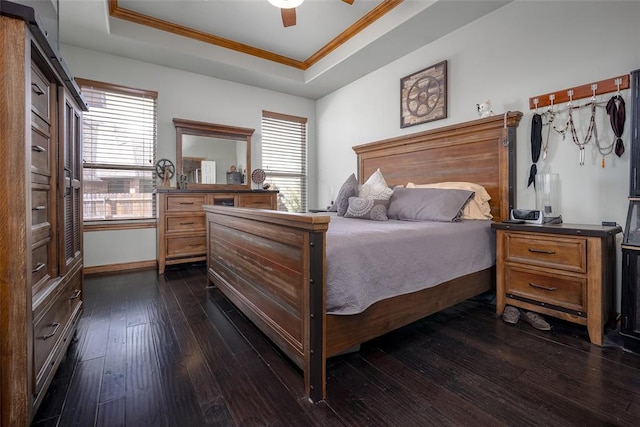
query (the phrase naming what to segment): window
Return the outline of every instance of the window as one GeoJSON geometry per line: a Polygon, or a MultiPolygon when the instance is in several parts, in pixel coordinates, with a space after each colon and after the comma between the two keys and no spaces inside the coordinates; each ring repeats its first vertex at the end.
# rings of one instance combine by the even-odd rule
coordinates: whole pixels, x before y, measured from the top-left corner
{"type": "Polygon", "coordinates": [[[157,92],[148,91],[81,79],[76,79],[89,106],[89,111],[83,114],[83,207],[84,221],[139,220],[155,218],[155,201],[153,193],[155,188],[156,118],[157,92]]]}
{"type": "Polygon", "coordinates": [[[271,188],[279,191],[278,200],[278,210],[284,210],[292,212],[305,212],[307,208],[306,144],[306,129],[307,119],[299,117],[265,111],[262,113],[262,164],[266,174],[266,182],[271,183],[271,188]]]}

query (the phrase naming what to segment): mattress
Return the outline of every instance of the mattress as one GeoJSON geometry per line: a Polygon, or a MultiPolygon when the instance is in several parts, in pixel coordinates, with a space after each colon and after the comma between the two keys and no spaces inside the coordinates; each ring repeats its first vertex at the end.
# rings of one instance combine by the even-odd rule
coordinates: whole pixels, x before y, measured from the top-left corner
{"type": "Polygon", "coordinates": [[[376,302],[384,299],[417,291],[469,274],[489,268],[495,264],[495,234],[491,228],[491,221],[475,220],[464,220],[457,222],[417,222],[393,220],[385,221],[374,221],[340,217],[332,213],[326,239],[326,283],[327,291],[326,302],[327,314],[350,315],[360,313],[376,302]]]}

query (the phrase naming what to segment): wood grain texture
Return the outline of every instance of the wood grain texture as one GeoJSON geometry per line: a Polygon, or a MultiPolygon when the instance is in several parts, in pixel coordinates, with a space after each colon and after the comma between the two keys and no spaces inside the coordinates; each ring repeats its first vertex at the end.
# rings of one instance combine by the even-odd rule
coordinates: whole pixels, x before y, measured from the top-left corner
{"type": "MultiPolygon", "coordinates": [[[[129,375],[140,375],[138,368],[128,369],[127,359],[112,354],[129,354],[128,345],[144,343],[138,352],[153,354],[158,367],[173,365],[172,369],[158,369],[146,395],[158,401],[168,420],[192,412],[174,426],[200,426],[293,425],[299,426],[470,425],[496,426],[519,425],[609,425],[635,427],[640,416],[640,357],[624,349],[616,329],[606,329],[602,347],[590,344],[586,327],[547,316],[554,329],[540,332],[524,322],[511,326],[495,316],[495,306],[486,298],[465,301],[363,344],[358,351],[327,359],[327,399],[315,404],[306,400],[303,379],[298,368],[216,288],[206,288],[206,267],[202,264],[170,267],[162,277],[153,270],[89,276],[85,281],[85,311],[80,323],[78,339],[71,347],[33,422],[33,427],[64,425],[103,426],[137,426],[148,406],[127,406],[124,398],[112,393],[95,398],[96,372],[102,363],[102,388],[110,372],[121,374],[123,384],[129,375]],[[94,359],[82,360],[77,357],[89,334],[100,328],[140,330],[142,320],[148,322],[149,339],[129,341],[118,332],[119,349],[94,359]],[[71,399],[81,399],[82,409],[71,399]],[[96,414],[95,420],[87,419],[86,414],[96,414]],[[147,316],[139,316],[142,307],[147,316]],[[126,321],[130,315],[137,321],[126,321]],[[164,402],[175,399],[175,405],[164,402]]],[[[110,334],[99,333],[106,341],[111,342],[110,334]]]]}
{"type": "MultiPolygon", "coordinates": [[[[429,289],[379,302],[360,314],[353,316],[333,316],[325,314],[325,272],[326,254],[312,245],[315,238],[324,249],[325,235],[330,220],[328,216],[212,206],[205,206],[207,217],[207,250],[208,278],[304,372],[306,394],[314,401],[324,399],[326,389],[326,358],[493,288],[494,275],[491,269],[450,281],[429,289]]],[[[446,181],[473,181],[485,185],[492,196],[492,210],[496,218],[506,218],[513,199],[509,178],[512,172],[509,167],[515,148],[515,129],[522,114],[513,112],[500,117],[494,117],[355,147],[358,159],[360,181],[380,167],[389,185],[446,181]]]]}
{"type": "Polygon", "coordinates": [[[4,70],[0,84],[0,163],[0,263],[0,344],[1,354],[0,393],[2,426],[16,425],[23,426],[29,423],[31,402],[30,396],[32,372],[29,353],[31,348],[29,329],[31,321],[31,290],[27,284],[31,282],[31,253],[27,233],[31,226],[31,212],[23,201],[28,199],[29,171],[25,171],[27,159],[25,142],[30,129],[27,123],[30,108],[26,94],[27,71],[30,74],[29,41],[24,22],[0,15],[0,69],[4,70]]]}

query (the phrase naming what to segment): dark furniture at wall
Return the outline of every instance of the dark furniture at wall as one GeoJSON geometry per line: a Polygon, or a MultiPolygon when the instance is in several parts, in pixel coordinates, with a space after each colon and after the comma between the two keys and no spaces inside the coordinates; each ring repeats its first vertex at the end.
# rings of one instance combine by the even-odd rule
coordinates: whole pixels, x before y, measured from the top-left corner
{"type": "Polygon", "coordinates": [[[3,75],[0,79],[0,386],[0,426],[28,426],[38,407],[73,337],[82,308],[82,174],[81,151],[82,110],[87,110],[78,89],[59,56],[50,43],[32,8],[0,0],[0,65],[3,75]]]}
{"type": "Polygon", "coordinates": [[[623,337],[625,347],[636,352],[640,352],[640,278],[638,274],[640,270],[640,136],[637,129],[640,125],[640,108],[638,90],[640,90],[640,70],[631,72],[631,124],[630,128],[631,144],[630,184],[629,201],[629,207],[622,247],[622,273],[621,320],[620,333],[623,337]]]}

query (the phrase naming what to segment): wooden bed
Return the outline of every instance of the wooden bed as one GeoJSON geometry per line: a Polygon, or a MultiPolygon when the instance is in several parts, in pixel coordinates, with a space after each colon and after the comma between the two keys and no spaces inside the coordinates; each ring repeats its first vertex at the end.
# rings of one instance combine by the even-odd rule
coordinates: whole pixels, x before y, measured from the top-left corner
{"type": "MultiPolygon", "coordinates": [[[[358,315],[325,315],[325,236],[330,220],[330,216],[319,214],[301,214],[255,209],[204,206],[207,213],[207,269],[209,282],[216,286],[294,362],[302,369],[307,393],[312,402],[322,400],[326,392],[325,375],[326,359],[366,341],[403,326],[491,289],[496,285],[494,268],[461,277],[424,290],[378,302],[358,315]]],[[[501,115],[353,147],[358,157],[358,176],[361,183],[379,167],[389,185],[451,181],[467,181],[482,184],[492,197],[491,204],[494,220],[506,219],[514,201],[516,129],[523,113],[511,112],[501,115]]]]}

